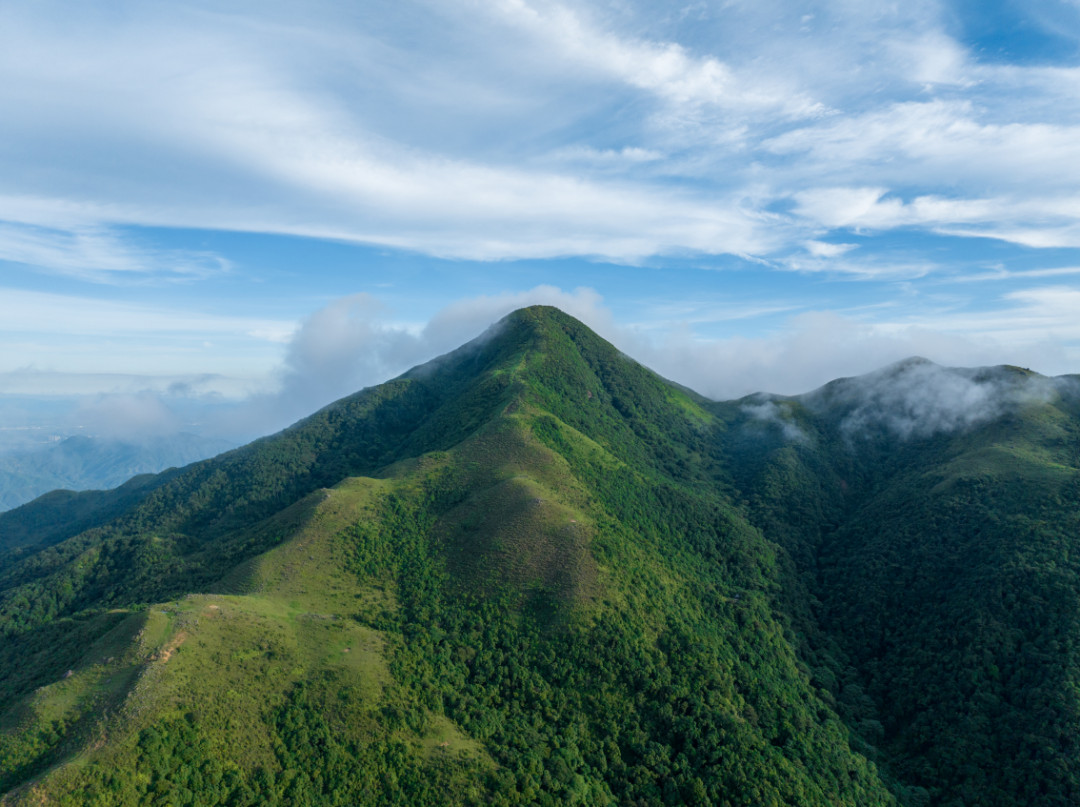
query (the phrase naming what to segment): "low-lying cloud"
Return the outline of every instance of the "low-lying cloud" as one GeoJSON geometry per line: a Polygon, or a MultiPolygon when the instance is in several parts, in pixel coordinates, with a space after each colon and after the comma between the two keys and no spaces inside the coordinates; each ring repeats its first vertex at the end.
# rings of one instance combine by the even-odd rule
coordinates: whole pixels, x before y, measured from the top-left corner
{"type": "Polygon", "coordinates": [[[841,379],[802,398],[811,408],[848,410],[841,421],[841,429],[849,438],[864,437],[885,432],[902,439],[931,437],[937,434],[961,431],[997,418],[1026,404],[1045,403],[1059,394],[1059,381],[1008,367],[968,368],[945,368],[923,359],[910,359],[858,378],[841,379]]]}
{"type": "Polygon", "coordinates": [[[247,403],[228,412],[223,418],[236,426],[265,433],[279,429],[346,395],[386,381],[419,364],[427,362],[481,335],[494,323],[515,309],[536,304],[552,305],[593,325],[599,332],[609,336],[617,331],[598,294],[586,288],[569,292],[550,286],[540,286],[525,292],[475,297],[446,306],[421,326],[400,323],[382,302],[368,293],[341,297],[315,312],[302,323],[287,346],[276,392],[253,396],[247,403]]]}
{"type": "MultiPolygon", "coordinates": [[[[212,391],[223,384],[215,377],[204,383],[171,383],[138,391],[131,376],[112,394],[70,399],[83,403],[62,425],[75,423],[121,438],[125,431],[139,434],[183,430],[240,441],[277,431],[339,398],[383,382],[474,339],[512,310],[534,304],[553,305],[582,321],[619,349],[663,376],[717,400],[732,400],[759,392],[783,395],[802,394],[836,378],[872,373],[865,378],[848,380],[830,388],[848,410],[849,432],[882,427],[902,436],[919,436],[964,427],[994,417],[1013,403],[1048,394],[1049,380],[1014,383],[1019,374],[1000,377],[915,363],[874,371],[914,355],[926,355],[943,364],[965,366],[1016,364],[1052,373],[1076,368],[1077,355],[1059,344],[1054,352],[1034,332],[997,335],[988,329],[976,339],[928,326],[873,325],[829,312],[804,313],[789,318],[781,331],[752,338],[702,338],[681,322],[635,324],[618,322],[599,294],[583,287],[570,292],[549,285],[529,290],[460,300],[438,311],[425,322],[404,322],[381,300],[365,293],[337,299],[305,318],[285,345],[278,371],[260,385],[266,391],[227,401],[212,391]]],[[[765,397],[748,403],[751,418],[780,427],[786,439],[802,439],[801,433],[775,400],[765,397]]],[[[1029,307],[1036,304],[1024,297],[1016,305],[1029,307]]]]}
{"type": "MultiPolygon", "coordinates": [[[[873,372],[914,355],[930,355],[940,362],[959,365],[995,365],[1007,361],[1027,364],[1055,359],[1036,343],[1004,350],[989,339],[974,341],[925,327],[879,328],[831,313],[811,313],[792,317],[785,332],[757,338],[702,339],[678,323],[659,329],[618,323],[598,293],[586,288],[569,292],[550,286],[539,286],[528,291],[464,299],[442,309],[421,326],[395,324],[392,312],[368,294],[339,299],[308,317],[289,344],[278,393],[263,400],[271,405],[264,415],[280,427],[340,397],[388,379],[459,346],[483,333],[490,325],[517,308],[535,304],[552,305],[581,320],[624,352],[662,375],[716,400],[733,399],[757,392],[799,394],[843,376],[871,373],[864,378],[841,382],[832,394],[846,396],[851,432],[881,423],[900,436],[918,436],[963,427],[993,417],[1017,401],[1043,399],[1055,389],[1049,379],[1012,373],[953,370],[923,362],[902,363],[873,372]]],[[[760,421],[775,423],[790,441],[806,437],[774,399],[749,402],[748,414],[760,421]]]]}
{"type": "Polygon", "coordinates": [[[148,437],[175,433],[180,430],[181,424],[177,414],[157,395],[149,391],[131,395],[103,395],[83,400],[70,417],[70,422],[78,429],[95,436],[111,439],[140,440],[148,437]]]}
{"type": "Polygon", "coordinates": [[[752,420],[771,425],[777,428],[784,439],[790,442],[809,443],[809,438],[805,431],[794,421],[790,406],[771,399],[766,398],[757,402],[747,402],[741,408],[752,420]]]}

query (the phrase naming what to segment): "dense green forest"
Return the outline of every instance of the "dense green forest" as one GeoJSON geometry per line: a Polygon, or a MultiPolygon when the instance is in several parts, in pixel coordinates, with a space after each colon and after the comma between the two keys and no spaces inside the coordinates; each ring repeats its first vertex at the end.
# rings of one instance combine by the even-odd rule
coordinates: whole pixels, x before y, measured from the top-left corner
{"type": "Polygon", "coordinates": [[[53,494],[0,516],[0,788],[4,804],[190,805],[516,804],[569,805],[1067,805],[1080,801],[1079,579],[1080,395],[1075,379],[1043,379],[1013,367],[961,373],[914,361],[796,398],[761,396],[718,404],[669,384],[557,310],[540,306],[516,312],[475,342],[388,383],[337,402],[284,432],[195,465],[96,494],[53,494]],[[927,393],[940,378],[980,405],[962,410],[927,393]]]}

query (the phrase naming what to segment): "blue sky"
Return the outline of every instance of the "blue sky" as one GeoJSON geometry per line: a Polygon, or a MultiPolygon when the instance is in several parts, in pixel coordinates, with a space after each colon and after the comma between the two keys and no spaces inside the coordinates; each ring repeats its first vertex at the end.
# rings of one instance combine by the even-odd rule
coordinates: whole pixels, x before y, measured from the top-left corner
{"type": "Polygon", "coordinates": [[[658,371],[716,398],[762,390],[792,394],[914,354],[953,365],[1016,363],[1050,374],[1080,371],[1080,4],[1076,0],[912,2],[548,2],[544,0],[84,3],[12,0],[0,6],[0,424],[8,434],[28,425],[103,431],[197,429],[242,438],[275,429],[333,399],[454,347],[514,307],[535,302],[558,304],[658,371]]]}

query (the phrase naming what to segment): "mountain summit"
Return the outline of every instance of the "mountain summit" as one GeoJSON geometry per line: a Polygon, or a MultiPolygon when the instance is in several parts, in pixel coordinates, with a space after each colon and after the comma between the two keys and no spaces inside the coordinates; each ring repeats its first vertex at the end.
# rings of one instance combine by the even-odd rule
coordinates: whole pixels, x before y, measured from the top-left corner
{"type": "Polygon", "coordinates": [[[900,437],[885,430],[860,443],[843,423],[861,404],[851,394],[714,403],[661,379],[555,308],[535,307],[514,312],[474,342],[399,377],[336,402],[277,435],[203,462],[74,502],[47,497],[0,516],[0,791],[6,804],[540,804],[879,805],[970,804],[1071,803],[1077,794],[1076,612],[1077,458],[1080,406],[1066,393],[1014,400],[981,419],[900,437]]]}

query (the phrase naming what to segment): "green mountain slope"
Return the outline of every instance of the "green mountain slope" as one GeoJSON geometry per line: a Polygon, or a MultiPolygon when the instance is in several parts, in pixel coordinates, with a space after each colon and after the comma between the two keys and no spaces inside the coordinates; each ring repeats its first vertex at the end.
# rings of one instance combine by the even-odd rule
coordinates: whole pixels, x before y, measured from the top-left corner
{"type": "Polygon", "coordinates": [[[0,568],[3,622],[0,765],[9,802],[126,803],[860,804],[894,804],[872,765],[849,748],[846,729],[816,693],[794,651],[775,595],[779,588],[775,552],[725,495],[714,450],[716,422],[698,399],[670,386],[555,309],[518,311],[485,339],[381,387],[345,399],[279,435],[185,470],[113,521],[0,568]]]}
{"type": "MultiPolygon", "coordinates": [[[[754,521],[797,560],[814,614],[804,614],[804,652],[818,679],[832,689],[841,716],[862,735],[862,747],[907,784],[912,803],[955,805],[1068,805],[1080,800],[1080,707],[1076,645],[1080,632],[1080,580],[1076,557],[1080,518],[1080,389],[1073,378],[1047,379],[1011,367],[952,372],[919,362],[898,365],[874,376],[838,382],[806,397],[772,402],[784,415],[769,424],[771,447],[738,464],[746,472],[740,483],[754,504],[754,521]],[[783,439],[780,424],[801,430],[797,439],[783,439]]],[[[727,409],[733,431],[765,427],[753,402],[748,411],[727,409]]]]}
{"type": "Polygon", "coordinates": [[[200,463],[90,499],[45,498],[0,518],[0,791],[4,804],[648,804],[786,805],[1069,804],[1077,799],[1076,554],[1080,400],[1069,380],[1042,379],[1017,370],[947,371],[917,360],[803,396],[714,403],[662,380],[554,308],[519,310],[472,344],[394,380],[337,402],[280,434],[200,463]]]}
{"type": "MultiPolygon", "coordinates": [[[[67,539],[94,527],[102,526],[122,514],[145,497],[149,491],[167,482],[176,473],[164,473],[156,475],[147,474],[135,477],[114,489],[81,491],[55,490],[13,510],[0,513],[0,553],[26,554],[67,539]]],[[[10,564],[13,559],[0,560],[0,567],[10,564]]]]}

